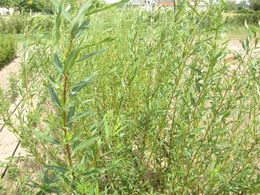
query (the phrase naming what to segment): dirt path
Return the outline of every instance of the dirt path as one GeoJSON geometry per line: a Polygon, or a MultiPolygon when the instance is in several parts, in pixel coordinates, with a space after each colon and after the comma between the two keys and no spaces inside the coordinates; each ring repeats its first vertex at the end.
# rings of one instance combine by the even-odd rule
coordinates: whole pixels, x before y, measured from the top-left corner
{"type": "MultiPolygon", "coordinates": [[[[229,41],[228,45],[228,49],[231,51],[235,51],[239,53],[243,53],[244,50],[240,41],[241,40],[235,39],[233,39],[229,41]]],[[[259,42],[257,46],[258,48],[253,52],[258,55],[258,54],[260,51],[259,46],[260,48],[260,44],[259,42]]]]}
{"type": "MultiPolygon", "coordinates": [[[[5,127],[3,121],[0,120],[0,164],[6,162],[8,158],[12,156],[14,152],[18,145],[19,141],[17,137],[5,127]]],[[[17,58],[10,63],[6,66],[0,70],[0,88],[4,90],[4,91],[8,90],[9,84],[9,75],[14,74],[18,76],[20,67],[20,60],[21,59],[17,58]]],[[[10,110],[13,111],[16,105],[16,103],[15,103],[11,105],[10,110]]],[[[18,147],[17,152],[17,154],[21,153],[22,151],[20,147],[18,147]]],[[[5,168],[0,168],[0,174],[2,174],[5,168]]],[[[1,104],[1,99],[0,102],[1,104]]]]}
{"type": "Polygon", "coordinates": [[[233,51],[242,52],[243,50],[242,46],[239,40],[232,39],[234,40],[230,40],[228,44],[228,46],[229,50],[233,51]]]}
{"type": "Polygon", "coordinates": [[[11,74],[15,74],[18,75],[20,67],[20,60],[21,59],[17,58],[15,59],[10,63],[0,70],[0,88],[4,89],[2,90],[7,90],[9,86],[9,77],[11,74]]]}

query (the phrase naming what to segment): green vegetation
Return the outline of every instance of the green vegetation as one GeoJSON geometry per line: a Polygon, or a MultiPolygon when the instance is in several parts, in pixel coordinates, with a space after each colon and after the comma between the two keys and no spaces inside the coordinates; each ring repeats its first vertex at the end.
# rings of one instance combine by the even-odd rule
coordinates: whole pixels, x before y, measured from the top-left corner
{"type": "Polygon", "coordinates": [[[260,11],[260,0],[251,0],[252,5],[252,9],[256,11],[260,11]]]}
{"type": "Polygon", "coordinates": [[[21,15],[17,15],[5,16],[0,17],[0,33],[3,34],[23,34],[27,32],[27,31],[31,31],[40,32],[38,31],[44,32],[51,31],[51,30],[53,26],[53,22],[51,16],[43,15],[34,15],[25,14],[21,15]]]}
{"type": "Polygon", "coordinates": [[[224,18],[226,25],[243,26],[244,26],[245,22],[248,24],[252,25],[256,25],[257,26],[260,20],[260,12],[258,11],[245,11],[247,12],[232,13],[226,14],[224,15],[225,19],[224,18]]]}
{"type": "Polygon", "coordinates": [[[68,8],[65,1],[55,1],[52,34],[43,35],[33,28],[27,28],[26,37],[38,32],[40,38],[23,41],[22,66],[19,93],[23,101],[18,111],[18,121],[13,122],[6,114],[4,119],[9,128],[19,136],[23,147],[30,154],[25,167],[16,165],[19,160],[14,159],[9,165],[10,169],[2,185],[2,192],[37,194],[220,194],[235,193],[254,194],[259,188],[258,175],[259,158],[258,158],[260,117],[259,70],[259,59],[255,58],[254,50],[257,46],[258,36],[254,28],[247,28],[248,37],[243,42],[244,53],[237,54],[233,61],[225,60],[230,54],[223,36],[222,5],[210,5],[203,13],[184,1],[175,12],[162,10],[150,13],[137,9],[121,9],[100,4],[97,9],[96,4],[88,1],[81,5],[68,8]]]}
{"type": "Polygon", "coordinates": [[[226,14],[224,16],[226,25],[241,26],[243,26],[245,23],[258,26],[260,19],[260,11],[258,6],[260,5],[260,1],[258,0],[252,0],[251,3],[250,7],[247,6],[242,4],[237,4],[234,2],[226,2],[225,6],[225,10],[226,14]]]}
{"type": "Polygon", "coordinates": [[[51,4],[51,0],[1,0],[0,5],[0,6],[7,7],[12,7],[19,8],[17,9],[21,12],[27,11],[25,12],[31,12],[29,11],[36,12],[44,12],[51,13],[52,11],[51,4]]]}
{"type": "Polygon", "coordinates": [[[9,62],[13,59],[15,58],[16,54],[16,45],[14,40],[10,37],[4,37],[0,35],[0,69],[9,62]]]}

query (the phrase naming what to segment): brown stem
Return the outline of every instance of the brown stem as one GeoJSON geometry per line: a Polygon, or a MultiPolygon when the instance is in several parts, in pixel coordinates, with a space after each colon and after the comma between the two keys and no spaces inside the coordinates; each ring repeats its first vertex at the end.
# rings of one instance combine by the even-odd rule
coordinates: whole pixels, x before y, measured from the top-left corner
{"type": "MultiPolygon", "coordinates": [[[[73,163],[72,162],[72,158],[70,145],[69,145],[67,136],[68,132],[66,131],[68,131],[67,126],[68,128],[67,113],[66,106],[67,102],[67,98],[69,82],[69,77],[66,73],[66,75],[64,75],[64,81],[63,98],[63,107],[64,105],[63,112],[63,128],[66,144],[66,149],[68,160],[69,165],[72,167],[73,163]]],[[[72,175],[73,177],[73,181],[75,178],[75,176],[73,171],[72,175]]]]}

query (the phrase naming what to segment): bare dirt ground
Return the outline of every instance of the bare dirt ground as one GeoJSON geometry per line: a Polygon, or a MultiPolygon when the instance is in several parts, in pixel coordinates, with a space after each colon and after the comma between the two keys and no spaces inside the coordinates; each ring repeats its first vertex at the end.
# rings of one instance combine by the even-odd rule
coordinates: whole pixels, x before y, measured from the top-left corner
{"type": "MultiPolygon", "coordinates": [[[[12,156],[19,142],[18,138],[4,126],[3,121],[0,120],[0,164],[4,163],[6,162],[8,158],[12,156]]],[[[11,74],[13,74],[19,76],[20,62],[20,60],[21,59],[17,58],[0,70],[0,88],[4,90],[5,91],[7,91],[9,87],[9,78],[11,74]]],[[[22,152],[21,148],[19,147],[16,154],[18,154],[22,152]]],[[[15,102],[10,108],[11,112],[15,107],[15,102]]],[[[4,167],[0,169],[0,175],[4,171],[4,167]]],[[[1,104],[1,99],[0,102],[1,104]]]]}
{"type": "Polygon", "coordinates": [[[237,40],[233,39],[235,40],[230,40],[229,42],[228,47],[231,51],[235,51],[239,52],[243,51],[243,49],[239,40],[237,40]]]}
{"type": "MultiPolygon", "coordinates": [[[[230,40],[228,44],[228,48],[230,51],[234,51],[239,53],[243,53],[244,50],[243,49],[241,42],[237,39],[234,39],[230,40]]],[[[259,48],[257,49],[256,49],[254,53],[258,55],[260,51],[259,46],[260,48],[260,43],[258,43],[257,47],[259,48]]]]}
{"type": "Polygon", "coordinates": [[[15,74],[18,75],[20,67],[20,62],[18,57],[15,59],[10,63],[0,70],[0,88],[2,88],[4,90],[8,89],[9,85],[9,83],[8,79],[11,74],[15,74]]]}

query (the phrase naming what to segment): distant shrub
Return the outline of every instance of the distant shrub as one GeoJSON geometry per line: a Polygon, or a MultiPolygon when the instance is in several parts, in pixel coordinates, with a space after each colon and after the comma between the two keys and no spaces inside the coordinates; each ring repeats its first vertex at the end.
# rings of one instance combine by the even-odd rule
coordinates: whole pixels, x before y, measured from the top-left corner
{"type": "Polygon", "coordinates": [[[241,3],[236,3],[233,1],[234,2],[229,1],[225,3],[224,11],[227,12],[238,12],[238,13],[250,11],[250,10],[252,7],[253,3],[251,3],[251,4],[245,1],[239,2],[241,3]]]}
{"type": "Polygon", "coordinates": [[[50,18],[49,16],[40,15],[40,16],[32,18],[32,16],[30,15],[11,15],[13,16],[8,16],[0,17],[0,33],[5,34],[21,34],[25,32],[27,27],[30,28],[35,28],[35,30],[38,30],[47,31],[51,29],[53,25],[53,23],[50,18]]]}
{"type": "Polygon", "coordinates": [[[240,9],[242,10],[237,10],[236,13],[241,14],[253,14],[256,12],[254,10],[248,9],[240,9]]]}
{"type": "Polygon", "coordinates": [[[231,11],[237,10],[238,8],[236,3],[232,2],[226,2],[225,4],[225,8],[224,8],[226,12],[231,11]]]}
{"type": "Polygon", "coordinates": [[[9,7],[16,7],[20,10],[18,11],[33,12],[40,12],[51,13],[52,11],[51,5],[51,1],[49,0],[13,0],[1,0],[0,5],[0,6],[9,7]]]}
{"type": "Polygon", "coordinates": [[[11,37],[5,38],[7,37],[0,36],[0,69],[2,68],[15,57],[16,53],[15,42],[11,37]]]}
{"type": "Polygon", "coordinates": [[[252,0],[251,2],[252,6],[251,6],[253,10],[258,11],[260,10],[260,0],[252,0]]]}
{"type": "Polygon", "coordinates": [[[225,22],[226,24],[237,25],[244,25],[244,24],[246,20],[247,24],[257,25],[260,20],[260,14],[259,10],[258,12],[251,12],[249,11],[248,13],[244,14],[235,14],[231,16],[226,17],[225,22]]]}
{"type": "Polygon", "coordinates": [[[12,16],[6,16],[0,17],[0,32],[3,34],[19,34],[23,32],[25,28],[26,24],[26,17],[22,15],[14,15],[12,16]]]}

